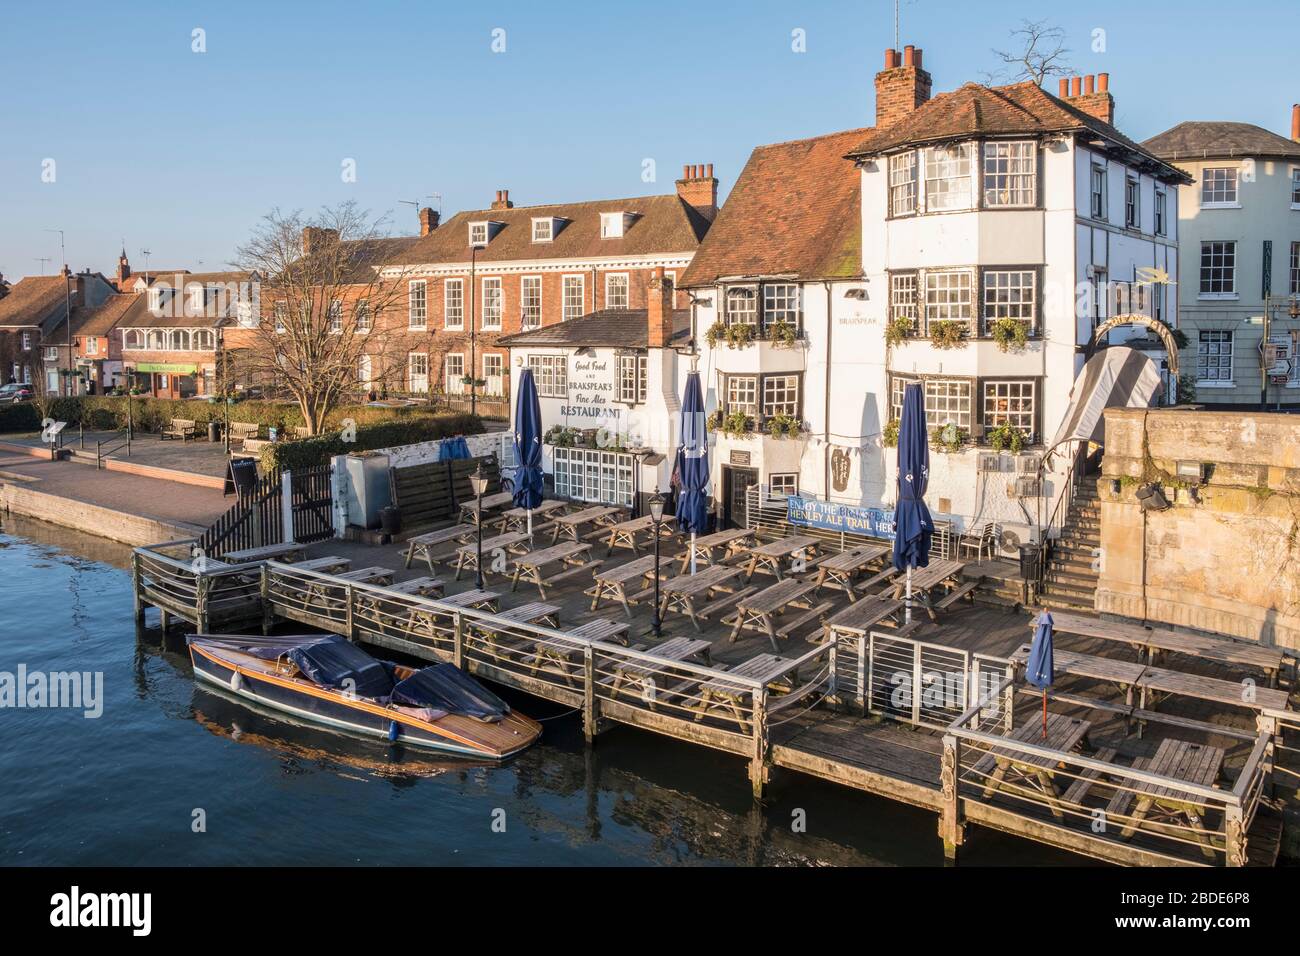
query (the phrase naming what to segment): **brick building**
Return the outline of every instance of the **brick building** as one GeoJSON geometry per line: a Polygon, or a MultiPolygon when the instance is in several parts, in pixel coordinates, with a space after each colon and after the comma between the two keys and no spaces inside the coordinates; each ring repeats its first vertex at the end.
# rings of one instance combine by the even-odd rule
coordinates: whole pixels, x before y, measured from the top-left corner
{"type": "MultiPolygon", "coordinates": [[[[414,394],[438,392],[452,401],[464,401],[472,388],[478,397],[504,403],[509,401],[509,348],[501,344],[502,337],[610,310],[645,310],[651,272],[658,267],[672,280],[685,271],[717,212],[717,184],[711,165],[686,166],[674,194],[524,207],[516,207],[505,190],[499,190],[489,208],[459,213],[441,225],[433,210],[421,210],[421,237],[383,269],[387,277],[406,283],[405,322],[403,390],[414,394]]],[[[676,293],[672,308],[685,307],[687,296],[676,293]]]]}
{"type": "Polygon", "coordinates": [[[58,394],[67,390],[62,372],[74,365],[69,353],[69,316],[75,325],[79,309],[97,307],[114,289],[102,275],[86,271],[72,276],[66,271],[56,276],[26,277],[13,284],[0,300],[0,376],[6,383],[15,381],[36,384],[45,394],[58,394]]]}

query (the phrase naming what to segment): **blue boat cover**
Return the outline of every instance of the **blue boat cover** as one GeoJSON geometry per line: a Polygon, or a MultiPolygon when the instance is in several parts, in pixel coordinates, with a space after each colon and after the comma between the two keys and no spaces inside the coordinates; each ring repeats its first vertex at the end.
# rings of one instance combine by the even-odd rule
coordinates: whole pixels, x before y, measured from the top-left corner
{"type": "Polygon", "coordinates": [[[393,679],[388,665],[374,658],[341,636],[330,635],[295,647],[284,655],[297,666],[305,677],[319,685],[352,692],[359,697],[386,699],[393,692],[393,679]]]}
{"type": "Polygon", "coordinates": [[[434,708],[491,722],[496,722],[510,712],[509,706],[450,662],[424,668],[396,684],[392,690],[392,702],[409,706],[434,708]]]}

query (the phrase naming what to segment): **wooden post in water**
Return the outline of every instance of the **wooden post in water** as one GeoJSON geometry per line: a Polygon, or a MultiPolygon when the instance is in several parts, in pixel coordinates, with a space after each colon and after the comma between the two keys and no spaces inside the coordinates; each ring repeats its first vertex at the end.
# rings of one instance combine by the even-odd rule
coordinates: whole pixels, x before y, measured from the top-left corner
{"type": "Polygon", "coordinates": [[[767,700],[767,689],[765,686],[756,690],[753,695],[753,744],[749,772],[753,795],[756,800],[763,799],[769,774],[766,760],[768,745],[767,700]]]}
{"type": "Polygon", "coordinates": [[[196,591],[196,624],[198,632],[205,635],[210,631],[209,604],[209,593],[211,585],[210,579],[201,571],[195,571],[196,591]]]}
{"type": "Polygon", "coordinates": [[[268,635],[272,625],[273,616],[271,603],[269,595],[268,565],[264,562],[260,567],[260,595],[262,603],[262,633],[268,635]]]}
{"type": "Polygon", "coordinates": [[[145,612],[146,606],[143,599],[142,590],[142,577],[140,565],[140,557],[138,553],[133,552],[132,559],[132,567],[134,616],[137,624],[143,624],[145,619],[145,612]]]}
{"type": "Polygon", "coordinates": [[[462,613],[458,611],[453,615],[453,662],[457,668],[464,668],[464,621],[462,613]]]}
{"type": "Polygon", "coordinates": [[[355,589],[354,585],[350,583],[345,586],[346,592],[345,613],[346,617],[345,622],[346,636],[349,641],[356,641],[354,618],[354,611],[355,589]]]}
{"type": "Polygon", "coordinates": [[[958,779],[960,769],[961,747],[959,739],[955,735],[948,734],[943,737],[943,747],[941,767],[941,786],[943,802],[939,824],[940,835],[943,841],[945,859],[956,862],[959,847],[963,841],[963,826],[960,816],[960,805],[958,779]]]}
{"type": "Polygon", "coordinates": [[[598,730],[599,715],[598,710],[598,704],[595,697],[595,684],[596,680],[593,647],[588,643],[584,648],[584,687],[583,720],[584,736],[588,744],[594,743],[598,730]]]}
{"type": "Polygon", "coordinates": [[[1240,805],[1228,804],[1224,806],[1225,864],[1229,867],[1245,867],[1247,862],[1247,837],[1243,824],[1243,811],[1240,805]]]}

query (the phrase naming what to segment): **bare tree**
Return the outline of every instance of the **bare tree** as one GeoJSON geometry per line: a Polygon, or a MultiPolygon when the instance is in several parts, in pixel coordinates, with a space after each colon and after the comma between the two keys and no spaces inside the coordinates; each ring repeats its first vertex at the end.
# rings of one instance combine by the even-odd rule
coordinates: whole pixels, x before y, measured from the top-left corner
{"type": "Polygon", "coordinates": [[[1015,51],[991,51],[1004,63],[1005,69],[996,74],[988,74],[990,80],[999,79],[1008,82],[1032,81],[1041,87],[1049,77],[1066,75],[1070,72],[1067,61],[1070,52],[1064,45],[1065,32],[1060,27],[1049,25],[1047,20],[1032,21],[1026,19],[1009,35],[1019,43],[1020,49],[1015,51]]]}
{"type": "Polygon", "coordinates": [[[247,243],[238,248],[236,266],[259,276],[259,314],[253,321],[229,328],[224,335],[230,358],[232,374],[249,381],[268,383],[296,400],[310,434],[319,434],[331,410],[365,387],[383,386],[393,364],[387,360],[382,318],[387,308],[404,296],[405,283],[399,276],[381,281],[379,271],[390,249],[382,233],[385,219],[372,220],[351,201],[325,209],[309,220],[299,212],[284,214],[277,209],[266,215],[247,243]]]}

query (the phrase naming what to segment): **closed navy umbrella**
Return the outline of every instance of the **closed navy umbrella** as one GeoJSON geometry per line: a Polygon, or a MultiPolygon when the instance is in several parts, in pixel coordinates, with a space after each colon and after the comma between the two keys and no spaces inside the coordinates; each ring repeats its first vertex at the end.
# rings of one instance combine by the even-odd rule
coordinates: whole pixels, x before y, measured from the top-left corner
{"type": "Polygon", "coordinates": [[[691,575],[696,569],[694,543],[697,532],[707,531],[708,516],[707,493],[709,478],[709,466],[706,422],[702,392],[698,372],[692,371],[688,374],[681,412],[681,444],[678,450],[675,472],[681,483],[676,510],[676,520],[679,529],[689,531],[691,536],[691,575]]]}
{"type": "Polygon", "coordinates": [[[531,370],[525,367],[520,374],[515,413],[514,451],[517,465],[514,480],[513,506],[527,509],[528,534],[532,535],[531,510],[541,505],[543,489],[542,452],[542,428],[540,406],[537,391],[531,370]]]}
{"type": "Polygon", "coordinates": [[[906,571],[906,599],[905,622],[911,623],[912,601],[911,581],[913,568],[927,566],[934,525],[924,499],[928,483],[929,449],[922,390],[920,384],[909,384],[906,388],[898,436],[897,454],[898,490],[895,517],[895,536],[893,554],[894,568],[906,571]]]}
{"type": "Polygon", "coordinates": [[[1045,739],[1047,731],[1047,689],[1054,681],[1054,658],[1053,654],[1054,632],[1054,621],[1049,611],[1045,610],[1040,613],[1036,623],[1034,635],[1026,665],[1026,682],[1042,690],[1042,718],[1043,722],[1042,735],[1045,739]]]}

